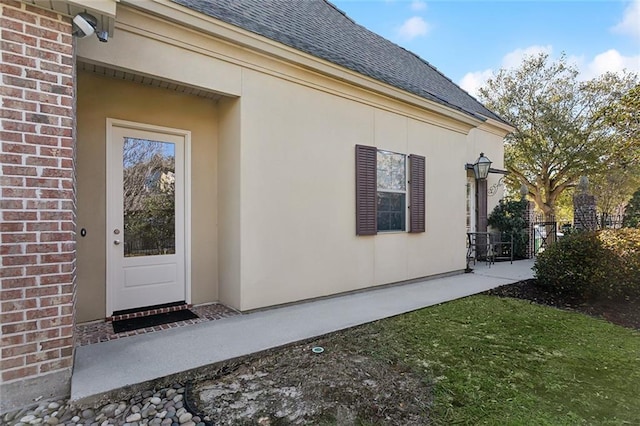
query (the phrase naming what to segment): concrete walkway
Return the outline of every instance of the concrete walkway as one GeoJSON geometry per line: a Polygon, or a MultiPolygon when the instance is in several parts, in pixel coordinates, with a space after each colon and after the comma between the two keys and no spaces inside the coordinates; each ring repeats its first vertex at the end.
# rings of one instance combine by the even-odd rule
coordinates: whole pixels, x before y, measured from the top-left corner
{"type": "Polygon", "coordinates": [[[488,267],[483,263],[477,264],[474,273],[457,275],[409,284],[386,287],[251,313],[214,321],[110,341],[77,348],[71,390],[71,401],[87,401],[107,392],[257,352],[377,320],[478,293],[498,286],[532,278],[533,260],[512,263],[498,263],[488,267]]]}

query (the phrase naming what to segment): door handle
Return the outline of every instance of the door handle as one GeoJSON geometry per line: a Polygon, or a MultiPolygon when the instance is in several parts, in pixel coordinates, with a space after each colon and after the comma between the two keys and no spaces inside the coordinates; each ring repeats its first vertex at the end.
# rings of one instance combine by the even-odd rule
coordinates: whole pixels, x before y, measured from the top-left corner
{"type": "Polygon", "coordinates": [[[114,245],[120,245],[121,243],[121,241],[119,240],[115,240],[113,241],[114,245]]]}

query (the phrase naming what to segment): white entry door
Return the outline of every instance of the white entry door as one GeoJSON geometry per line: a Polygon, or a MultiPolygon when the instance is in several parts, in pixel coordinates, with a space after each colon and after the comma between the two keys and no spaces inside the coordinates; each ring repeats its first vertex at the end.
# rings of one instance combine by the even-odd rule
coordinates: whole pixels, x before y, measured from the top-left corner
{"type": "Polygon", "coordinates": [[[160,128],[113,120],[108,121],[107,201],[107,295],[107,311],[109,316],[116,311],[150,306],[188,300],[185,272],[185,237],[187,233],[185,218],[186,167],[185,154],[189,136],[188,132],[160,128]]]}

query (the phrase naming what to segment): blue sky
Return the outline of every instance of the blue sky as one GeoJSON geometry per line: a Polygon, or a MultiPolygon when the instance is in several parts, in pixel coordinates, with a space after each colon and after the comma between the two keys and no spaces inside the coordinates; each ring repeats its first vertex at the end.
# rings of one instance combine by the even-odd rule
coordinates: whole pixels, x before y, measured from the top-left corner
{"type": "Polygon", "coordinates": [[[455,0],[332,0],[335,5],[358,23],[422,57],[470,93],[476,95],[478,87],[498,69],[516,67],[526,55],[547,52],[555,59],[563,53],[580,69],[582,79],[592,78],[606,71],[620,71],[624,69],[640,73],[640,0],[524,1],[518,0],[502,1],[455,0]]]}

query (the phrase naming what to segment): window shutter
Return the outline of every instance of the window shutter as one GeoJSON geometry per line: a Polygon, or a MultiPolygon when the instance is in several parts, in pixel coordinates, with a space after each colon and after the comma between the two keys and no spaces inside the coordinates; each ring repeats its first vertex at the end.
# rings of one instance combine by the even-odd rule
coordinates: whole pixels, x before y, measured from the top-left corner
{"type": "Polygon", "coordinates": [[[477,218],[476,227],[478,232],[486,232],[488,223],[487,214],[488,196],[487,183],[487,179],[476,180],[477,202],[476,200],[477,218]]]}
{"type": "Polygon", "coordinates": [[[376,203],[377,181],[377,148],[369,146],[356,145],[356,235],[375,235],[377,232],[377,207],[376,203]]]}
{"type": "Polygon", "coordinates": [[[410,195],[410,220],[409,233],[416,233],[425,232],[425,157],[413,154],[409,156],[409,160],[410,195]]]}

